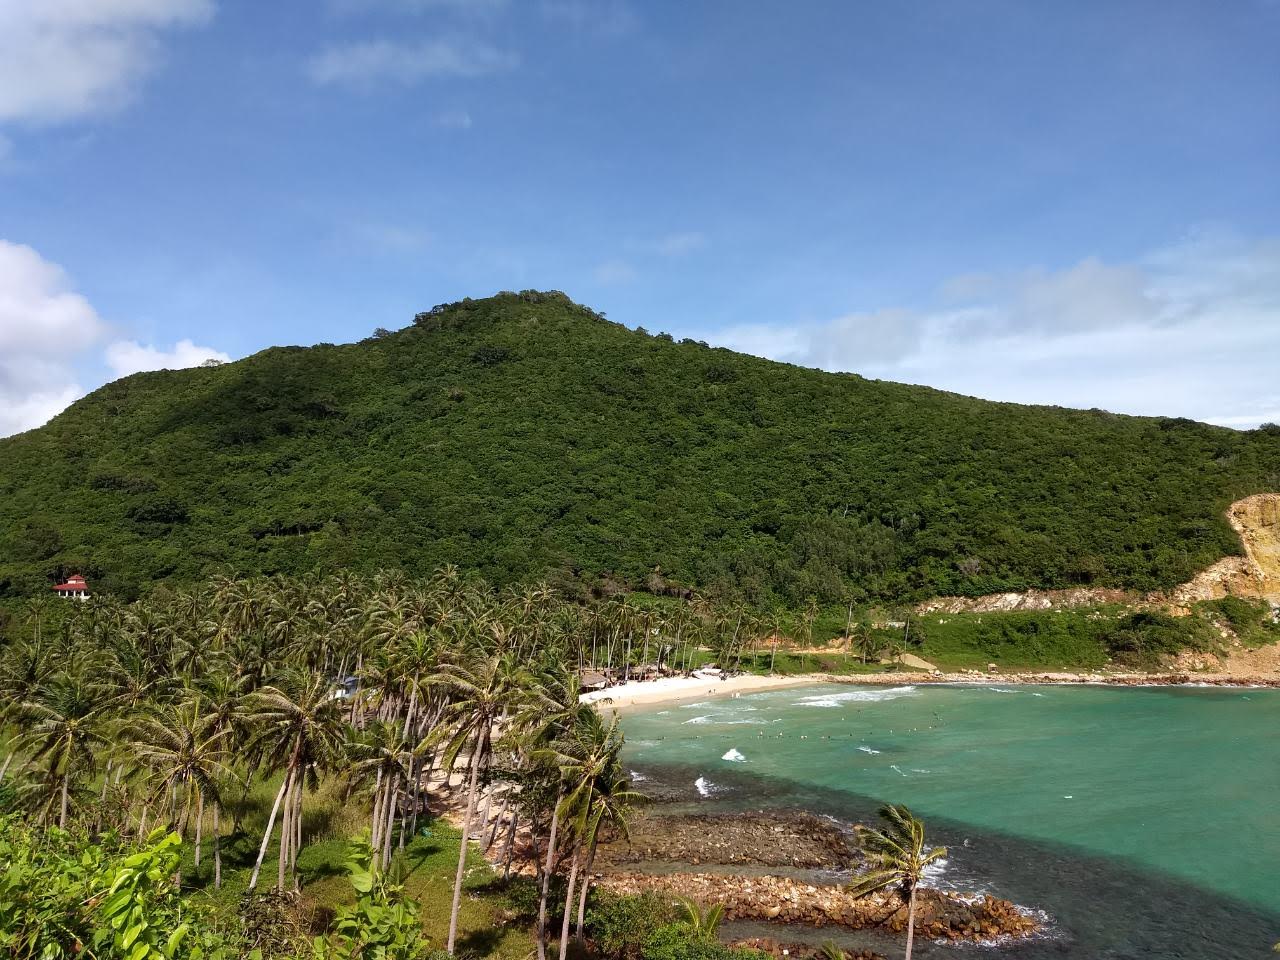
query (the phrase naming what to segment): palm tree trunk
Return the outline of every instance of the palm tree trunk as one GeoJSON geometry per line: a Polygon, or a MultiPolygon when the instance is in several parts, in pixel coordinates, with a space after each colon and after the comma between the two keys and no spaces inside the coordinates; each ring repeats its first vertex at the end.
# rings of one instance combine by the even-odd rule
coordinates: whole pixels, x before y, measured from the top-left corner
{"type": "Polygon", "coordinates": [[[514,851],[514,845],[517,834],[519,813],[518,810],[513,810],[511,820],[509,826],[509,832],[504,853],[504,882],[509,880],[511,871],[514,851]]]}
{"type": "MultiPolygon", "coordinates": [[[[400,778],[398,773],[392,775],[388,784],[388,801],[385,812],[385,828],[382,839],[383,845],[381,853],[382,866],[385,870],[391,860],[392,836],[393,836],[400,778]]],[[[463,840],[465,845],[465,836],[463,840]]]]}
{"type": "Polygon", "coordinates": [[[289,847],[292,841],[293,827],[291,817],[293,802],[293,784],[294,772],[291,768],[286,777],[286,789],[282,814],[280,841],[278,849],[278,866],[277,891],[284,892],[285,866],[289,847]]]}
{"type": "Polygon", "coordinates": [[[277,794],[260,847],[248,887],[249,891],[255,889],[259,876],[261,868],[270,840],[280,806],[290,779],[288,775],[277,794]]]}
{"type": "Polygon", "coordinates": [[[914,921],[916,905],[916,887],[912,885],[909,896],[907,939],[906,945],[905,960],[911,960],[913,947],[914,921]]]}
{"type": "Polygon", "coordinates": [[[196,796],[196,821],[195,836],[194,859],[194,872],[198,879],[201,862],[202,827],[203,825],[203,795],[197,787],[196,796]]]}
{"type": "Polygon", "coordinates": [[[492,848],[501,825],[508,811],[510,798],[508,793],[504,792],[503,796],[503,800],[497,814],[494,818],[484,848],[486,852],[492,848]]]}
{"type": "Polygon", "coordinates": [[[215,890],[219,890],[221,886],[221,865],[220,842],[220,804],[216,801],[213,808],[213,844],[214,866],[214,880],[215,890]]]}
{"type": "Polygon", "coordinates": [[[379,769],[376,776],[371,817],[371,828],[370,847],[375,851],[381,849],[380,840],[381,809],[383,800],[382,782],[383,778],[383,771],[379,769]]]}
{"type": "Polygon", "coordinates": [[[459,856],[453,890],[447,946],[447,953],[453,955],[456,941],[458,919],[471,821],[475,806],[480,756],[483,743],[483,735],[477,734],[475,747],[471,759],[471,767],[467,801],[462,827],[459,856]]]}
{"type": "Polygon", "coordinates": [[[566,892],[559,949],[559,960],[565,960],[567,951],[572,910],[573,897],[580,864],[581,852],[581,839],[575,845],[566,892]]]}
{"type": "Polygon", "coordinates": [[[545,935],[548,893],[551,874],[553,869],[559,818],[559,805],[560,797],[558,792],[553,812],[548,840],[546,860],[541,883],[537,926],[536,931],[538,956],[538,960],[545,960],[545,935]]]}
{"type": "Polygon", "coordinates": [[[577,912],[575,934],[576,939],[582,939],[585,918],[585,912],[591,881],[592,872],[598,843],[598,836],[593,836],[589,849],[588,856],[583,875],[577,912]]]}
{"type": "Polygon", "coordinates": [[[291,846],[289,868],[292,878],[295,892],[300,891],[299,878],[296,866],[303,840],[303,810],[305,779],[299,775],[296,790],[296,798],[294,811],[295,835],[291,846]]]}
{"type": "Polygon", "coordinates": [[[69,786],[70,774],[69,769],[64,774],[62,781],[60,805],[59,828],[65,828],[68,812],[69,786]]]}
{"type": "Polygon", "coordinates": [[[8,753],[4,762],[3,766],[0,766],[0,783],[2,783],[7,772],[16,754],[16,749],[11,749],[8,753]]]}

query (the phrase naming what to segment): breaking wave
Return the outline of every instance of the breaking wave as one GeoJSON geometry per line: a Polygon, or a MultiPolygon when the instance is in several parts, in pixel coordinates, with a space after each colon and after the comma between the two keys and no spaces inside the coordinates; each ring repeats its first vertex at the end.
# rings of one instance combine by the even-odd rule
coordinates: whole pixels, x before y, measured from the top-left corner
{"type": "Polygon", "coordinates": [[[746,757],[735,748],[732,748],[724,754],[721,759],[726,761],[739,762],[746,762],[746,757]]]}
{"type": "Polygon", "coordinates": [[[836,707],[853,702],[877,702],[891,700],[914,694],[917,688],[912,685],[887,689],[846,691],[842,693],[817,695],[802,698],[793,705],[797,706],[826,707],[836,707]]]}

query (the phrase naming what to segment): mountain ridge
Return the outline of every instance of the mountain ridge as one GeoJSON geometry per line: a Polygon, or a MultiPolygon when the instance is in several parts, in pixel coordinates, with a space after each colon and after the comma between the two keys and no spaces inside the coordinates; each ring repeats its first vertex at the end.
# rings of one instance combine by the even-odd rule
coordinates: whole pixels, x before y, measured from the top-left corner
{"type": "Polygon", "coordinates": [[[126,596],[157,582],[189,582],[218,569],[257,573],[420,568],[450,561],[501,582],[542,577],[588,589],[703,589],[768,602],[901,599],[1091,584],[1139,589],[1170,587],[1241,548],[1222,513],[1235,499],[1280,487],[1280,436],[1270,429],[1241,432],[1188,421],[986,401],[940,390],[812,370],[626,328],[556,292],[525,291],[437,306],[398,332],[382,331],[356,344],[272,347],[222,367],[135,374],[96,390],[43,427],[0,442],[0,594],[29,594],[76,567],[126,596]]]}

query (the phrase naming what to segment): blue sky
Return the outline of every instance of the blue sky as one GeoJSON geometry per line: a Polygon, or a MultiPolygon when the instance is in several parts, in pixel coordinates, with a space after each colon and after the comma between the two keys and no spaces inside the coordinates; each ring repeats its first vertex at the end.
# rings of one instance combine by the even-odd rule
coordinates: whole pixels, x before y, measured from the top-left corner
{"type": "Polygon", "coordinates": [[[35,425],[87,390],[129,371],[245,355],[272,344],[354,340],[439,302],[526,287],[561,289],[619,321],[797,362],[1002,399],[1189,416],[1245,427],[1280,415],[1280,2],[1216,2],[635,2],[598,0],[0,0],[0,435],[35,425]]]}

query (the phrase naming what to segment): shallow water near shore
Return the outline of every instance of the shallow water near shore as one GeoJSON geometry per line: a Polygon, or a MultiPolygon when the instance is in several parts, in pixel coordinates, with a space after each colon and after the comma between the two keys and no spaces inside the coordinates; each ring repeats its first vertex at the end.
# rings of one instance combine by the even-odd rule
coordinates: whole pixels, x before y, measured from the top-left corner
{"type": "MultiPolygon", "coordinates": [[[[704,812],[797,807],[847,820],[869,820],[880,802],[906,802],[929,826],[931,840],[948,845],[949,857],[934,886],[987,891],[1050,914],[1050,937],[1003,949],[1013,957],[1264,957],[1280,933],[1280,691],[1230,688],[1110,688],[1075,686],[919,686],[895,688],[826,685],[776,691],[696,704],[658,706],[625,716],[627,764],[684,806],[704,812]]],[[[877,945],[849,934],[847,942],[877,945]]]]}

